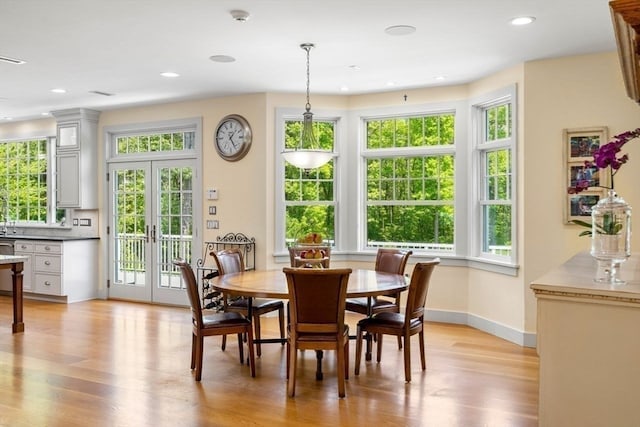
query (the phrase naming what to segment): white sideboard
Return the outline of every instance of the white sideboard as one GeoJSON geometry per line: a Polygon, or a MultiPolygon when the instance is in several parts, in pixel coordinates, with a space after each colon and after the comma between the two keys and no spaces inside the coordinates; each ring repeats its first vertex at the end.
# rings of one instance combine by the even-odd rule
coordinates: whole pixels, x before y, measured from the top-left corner
{"type": "Polygon", "coordinates": [[[628,282],[623,285],[611,285],[595,283],[596,263],[586,251],[575,256],[561,266],[532,282],[531,286],[537,299],[537,348],[540,359],[539,426],[550,426],[640,426],[640,413],[638,405],[640,401],[640,254],[634,254],[627,262],[622,264],[621,277],[628,282]]]}

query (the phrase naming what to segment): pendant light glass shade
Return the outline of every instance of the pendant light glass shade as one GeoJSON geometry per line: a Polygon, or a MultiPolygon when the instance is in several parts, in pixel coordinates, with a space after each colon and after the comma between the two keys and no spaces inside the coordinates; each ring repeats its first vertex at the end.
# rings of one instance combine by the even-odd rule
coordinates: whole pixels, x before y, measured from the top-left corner
{"type": "Polygon", "coordinates": [[[306,97],[307,101],[303,115],[303,127],[299,146],[292,150],[286,150],[281,153],[285,161],[301,169],[312,169],[320,167],[330,161],[333,157],[334,153],[330,151],[320,149],[314,134],[313,127],[313,114],[311,111],[309,89],[309,50],[315,46],[310,43],[301,44],[301,48],[306,51],[307,57],[307,88],[306,97]]]}

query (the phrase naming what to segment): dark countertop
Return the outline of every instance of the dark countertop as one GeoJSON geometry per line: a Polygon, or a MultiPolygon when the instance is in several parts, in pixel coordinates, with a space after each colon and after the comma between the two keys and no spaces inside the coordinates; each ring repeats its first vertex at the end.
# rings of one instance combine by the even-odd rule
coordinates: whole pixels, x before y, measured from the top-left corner
{"type": "Polygon", "coordinates": [[[17,235],[9,234],[7,235],[0,235],[0,240],[9,240],[13,241],[18,240],[31,240],[54,241],[64,241],[87,240],[96,240],[100,238],[98,237],[69,236],[53,236],[31,235],[17,235]]]}

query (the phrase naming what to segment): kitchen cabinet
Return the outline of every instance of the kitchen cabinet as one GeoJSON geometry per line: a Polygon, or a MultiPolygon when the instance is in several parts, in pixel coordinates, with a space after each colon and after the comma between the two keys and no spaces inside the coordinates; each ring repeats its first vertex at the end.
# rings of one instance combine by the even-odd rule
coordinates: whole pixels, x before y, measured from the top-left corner
{"type": "Polygon", "coordinates": [[[56,156],[56,200],[58,208],[98,209],[97,147],[97,135],[99,111],[84,109],[70,109],[51,112],[57,121],[56,156]]]}
{"type": "Polygon", "coordinates": [[[15,240],[15,254],[26,256],[30,259],[24,263],[23,278],[23,286],[28,298],[35,298],[67,303],[97,298],[98,288],[98,239],[50,240],[21,240],[15,240]]]}

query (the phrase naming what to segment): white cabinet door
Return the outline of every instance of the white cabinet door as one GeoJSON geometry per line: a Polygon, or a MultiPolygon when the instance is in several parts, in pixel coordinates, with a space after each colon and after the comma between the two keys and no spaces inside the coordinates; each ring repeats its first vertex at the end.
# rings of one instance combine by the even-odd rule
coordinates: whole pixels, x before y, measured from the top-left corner
{"type": "Polygon", "coordinates": [[[57,167],[56,171],[57,181],[57,208],[80,208],[81,191],[80,176],[80,151],[70,151],[57,154],[57,167]]]}

